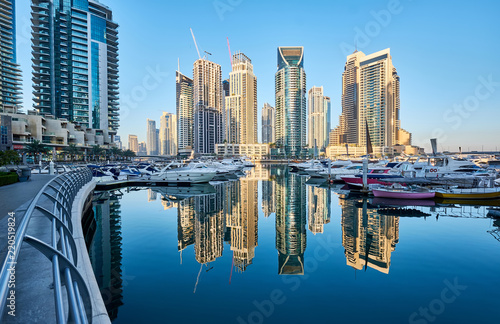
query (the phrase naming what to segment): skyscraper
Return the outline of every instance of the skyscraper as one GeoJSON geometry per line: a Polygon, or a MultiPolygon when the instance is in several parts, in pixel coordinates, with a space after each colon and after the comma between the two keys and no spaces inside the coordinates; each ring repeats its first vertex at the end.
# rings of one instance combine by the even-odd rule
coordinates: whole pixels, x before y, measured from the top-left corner
{"type": "Polygon", "coordinates": [[[22,80],[21,71],[17,63],[16,52],[16,38],[15,5],[15,0],[0,0],[0,6],[2,11],[2,15],[0,21],[0,42],[2,57],[0,68],[0,72],[1,76],[0,81],[0,109],[5,112],[8,108],[15,110],[20,107],[22,102],[21,97],[21,86],[22,80]]]}
{"type": "Polygon", "coordinates": [[[138,143],[138,139],[136,135],[129,135],[128,138],[128,149],[138,154],[139,150],[138,143]]]}
{"type": "Polygon", "coordinates": [[[184,75],[178,71],[176,73],[176,114],[178,118],[177,126],[178,144],[178,150],[189,148],[193,148],[193,131],[194,117],[193,108],[194,110],[193,101],[193,80],[184,75]]]}
{"type": "Polygon", "coordinates": [[[160,155],[177,155],[177,120],[176,115],[167,112],[163,112],[160,121],[160,132],[159,136],[160,148],[160,155]]]}
{"type": "Polygon", "coordinates": [[[43,114],[50,114],[60,118],[66,118],[83,127],[102,130],[97,133],[104,136],[104,142],[109,143],[119,127],[118,107],[118,25],[114,22],[111,9],[95,0],[68,1],[64,0],[32,0],[32,51],[34,95],[34,108],[43,114]]]}
{"type": "Polygon", "coordinates": [[[277,56],[278,66],[278,70],[275,75],[276,119],[276,144],[280,153],[289,156],[297,156],[303,153],[303,149],[306,144],[306,76],[304,69],[304,51],[303,47],[279,47],[277,56]]]}
{"type": "Polygon", "coordinates": [[[229,80],[229,90],[230,96],[225,98],[226,120],[225,119],[226,133],[226,139],[229,143],[242,144],[254,144],[258,142],[257,137],[257,79],[253,72],[253,66],[250,59],[244,54],[237,52],[232,57],[232,69],[229,80]]]}
{"type": "Polygon", "coordinates": [[[210,154],[215,152],[215,144],[222,143],[223,134],[222,127],[222,94],[221,71],[221,66],[204,58],[195,61],[193,68],[193,85],[194,93],[193,97],[194,113],[194,144],[196,153],[205,154],[210,154]]]}
{"type": "Polygon", "coordinates": [[[146,141],[147,155],[157,155],[157,139],[156,126],[156,122],[153,120],[147,119],[147,134],[146,141]]]}
{"type": "Polygon", "coordinates": [[[275,130],[276,118],[276,112],[275,108],[268,103],[264,103],[262,110],[262,143],[276,143],[276,134],[275,130]]]}
{"type": "Polygon", "coordinates": [[[342,113],[339,119],[339,126],[334,130],[333,135],[334,144],[356,144],[366,146],[366,130],[368,130],[373,147],[385,147],[390,148],[398,144],[411,145],[411,134],[401,128],[399,116],[400,106],[400,79],[393,64],[390,49],[386,49],[369,55],[356,51],[348,56],[342,78],[342,113]]]}
{"type": "Polygon", "coordinates": [[[308,144],[310,148],[317,148],[322,150],[328,146],[330,127],[330,98],[323,95],[323,87],[317,87],[313,86],[308,93],[308,144]]]}

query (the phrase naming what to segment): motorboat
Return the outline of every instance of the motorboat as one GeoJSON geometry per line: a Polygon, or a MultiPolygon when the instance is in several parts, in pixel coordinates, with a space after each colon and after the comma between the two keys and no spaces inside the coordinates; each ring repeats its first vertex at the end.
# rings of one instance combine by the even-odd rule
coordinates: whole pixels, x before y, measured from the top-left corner
{"type": "Polygon", "coordinates": [[[475,200],[492,199],[500,199],[500,187],[494,187],[492,188],[458,188],[440,189],[436,189],[435,197],[445,199],[453,199],[466,200],[471,199],[475,200]]]}
{"type": "Polygon", "coordinates": [[[151,176],[147,179],[153,182],[176,183],[190,184],[199,183],[206,183],[212,180],[217,174],[215,170],[207,167],[204,163],[192,163],[187,166],[174,169],[170,168],[170,164],[163,168],[159,173],[159,174],[151,176]]]}

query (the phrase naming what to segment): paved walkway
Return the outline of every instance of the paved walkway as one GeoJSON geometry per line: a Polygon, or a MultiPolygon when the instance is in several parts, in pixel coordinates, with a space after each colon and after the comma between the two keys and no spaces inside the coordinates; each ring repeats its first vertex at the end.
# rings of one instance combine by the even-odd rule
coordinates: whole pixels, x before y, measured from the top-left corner
{"type": "Polygon", "coordinates": [[[17,183],[0,187],[0,222],[6,217],[8,213],[15,210],[27,202],[31,201],[45,184],[55,177],[54,175],[38,174],[32,174],[29,181],[17,183]]]}

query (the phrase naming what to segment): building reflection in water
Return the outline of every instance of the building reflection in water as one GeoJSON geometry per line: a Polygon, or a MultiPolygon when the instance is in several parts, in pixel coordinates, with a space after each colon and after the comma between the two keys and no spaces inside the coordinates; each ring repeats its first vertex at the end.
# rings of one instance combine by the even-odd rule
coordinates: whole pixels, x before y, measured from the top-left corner
{"type": "Polygon", "coordinates": [[[308,225],[309,229],[313,234],[322,233],[324,232],[324,225],[329,223],[330,221],[331,194],[329,188],[323,188],[307,185],[308,207],[308,225]]]}
{"type": "Polygon", "coordinates": [[[345,251],[346,261],[348,265],[358,270],[369,267],[386,274],[389,273],[391,254],[394,251],[399,239],[399,217],[381,215],[377,213],[375,209],[367,209],[367,203],[366,199],[361,201],[352,199],[340,199],[339,202],[342,207],[342,212],[341,223],[343,236],[342,241],[345,251]]]}
{"type": "Polygon", "coordinates": [[[258,180],[250,176],[233,183],[234,185],[228,188],[232,192],[231,196],[235,198],[234,203],[230,210],[226,213],[226,225],[229,231],[229,241],[233,255],[233,265],[240,271],[245,271],[248,265],[252,264],[255,253],[255,248],[258,243],[258,180]]]}
{"type": "Polygon", "coordinates": [[[111,320],[117,318],[119,306],[123,305],[122,272],[121,266],[122,256],[122,240],[119,197],[121,198],[120,194],[109,192],[102,192],[94,195],[94,212],[96,223],[98,229],[90,246],[89,250],[89,254],[97,282],[99,286],[109,316],[111,320]]]}
{"type": "Polygon", "coordinates": [[[278,169],[276,181],[276,247],[278,251],[278,264],[279,262],[278,274],[283,275],[304,275],[304,254],[306,247],[306,193],[305,178],[290,173],[285,169],[278,169]]]}
{"type": "Polygon", "coordinates": [[[262,180],[262,209],[264,217],[268,217],[272,214],[276,212],[276,205],[275,201],[276,189],[276,178],[277,168],[275,167],[267,168],[268,172],[268,177],[262,180]]]}

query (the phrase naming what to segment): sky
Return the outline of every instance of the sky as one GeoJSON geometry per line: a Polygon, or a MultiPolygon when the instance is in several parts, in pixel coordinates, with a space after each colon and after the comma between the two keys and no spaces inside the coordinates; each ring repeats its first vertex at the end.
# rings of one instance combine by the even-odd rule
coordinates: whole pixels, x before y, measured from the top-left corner
{"type": "MultiPolygon", "coordinates": [[[[210,52],[209,59],[221,65],[223,79],[229,78],[230,60],[226,37],[229,37],[231,52],[241,51],[251,59],[258,82],[258,117],[260,138],[261,108],[266,101],[274,106],[274,78],[277,68],[277,46],[304,46],[304,66],[307,77],[307,90],[314,86],[323,86],[325,95],[332,98],[332,127],[337,125],[341,110],[342,74],[347,56],[357,49],[367,55],[390,47],[393,63],[401,79],[401,127],[413,134],[413,143],[430,151],[429,138],[438,138],[438,150],[457,151],[459,146],[464,150],[500,150],[500,65],[498,60],[500,24],[500,2],[493,0],[464,1],[396,0],[281,1],[239,0],[201,0],[181,1],[147,0],[140,2],[129,0],[100,0],[113,10],[114,19],[119,25],[119,66],[121,121],[118,133],[126,146],[128,134],[138,135],[140,141],[146,141],[146,118],[157,120],[157,126],[163,111],[175,113],[175,74],[179,59],[181,72],[192,78],[192,64],[198,57],[190,31],[192,27],[201,53],[210,52]]],[[[16,4],[17,30],[17,55],[23,74],[24,108],[32,108],[30,10],[28,0],[18,0],[16,4]]]]}

